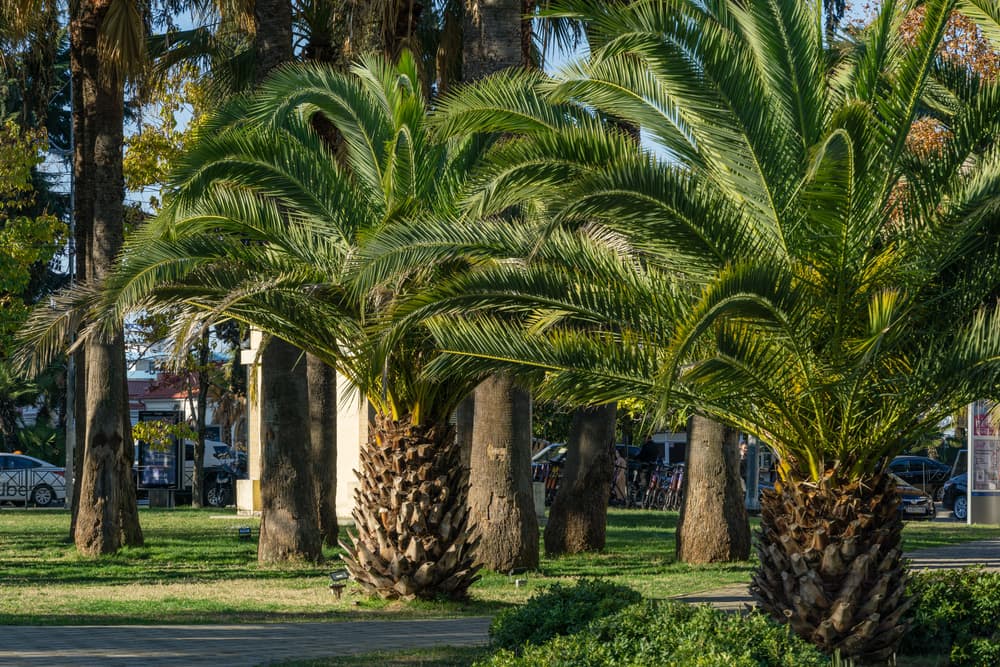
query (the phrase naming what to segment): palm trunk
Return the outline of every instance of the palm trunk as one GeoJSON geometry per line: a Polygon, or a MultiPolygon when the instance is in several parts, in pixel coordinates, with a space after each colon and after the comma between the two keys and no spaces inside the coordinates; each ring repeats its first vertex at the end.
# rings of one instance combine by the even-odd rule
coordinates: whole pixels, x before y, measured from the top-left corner
{"type": "MultiPolygon", "coordinates": [[[[262,512],[258,559],[262,562],[289,560],[318,561],[323,557],[316,513],[314,485],[310,460],[311,438],[305,355],[284,341],[273,339],[265,348],[259,370],[263,387],[260,403],[266,425],[262,445],[261,493],[262,512]]],[[[288,0],[254,0],[255,27],[255,79],[259,83],[276,67],[293,59],[291,6],[288,0]]]]}
{"type": "Polygon", "coordinates": [[[475,396],[473,392],[461,402],[455,411],[456,425],[456,439],[460,453],[460,459],[463,469],[469,470],[471,462],[471,456],[474,422],[475,396]]]}
{"type": "Polygon", "coordinates": [[[475,410],[470,471],[469,511],[471,526],[481,538],[477,555],[483,564],[494,571],[505,572],[520,568],[537,569],[539,561],[539,529],[534,507],[531,479],[531,413],[530,394],[516,386],[511,376],[499,375],[484,380],[475,390],[475,410]]]}
{"type": "Polygon", "coordinates": [[[613,453],[617,406],[613,403],[595,408],[579,408],[574,413],[569,435],[566,465],[558,492],[552,504],[544,533],[545,549],[548,555],[600,551],[605,547],[607,511],[614,468],[613,453]]]}
{"type": "Polygon", "coordinates": [[[313,355],[307,355],[307,371],[310,420],[311,454],[318,526],[321,538],[326,545],[336,546],[338,538],[338,526],[336,509],[337,457],[337,394],[335,370],[313,355]]]}
{"type": "MultiPolygon", "coordinates": [[[[497,571],[507,571],[520,567],[536,568],[538,564],[538,523],[533,507],[530,464],[531,442],[530,395],[514,386],[510,378],[494,376],[476,388],[470,469],[470,521],[481,536],[479,555],[486,566],[497,571]]],[[[527,64],[523,58],[523,29],[531,24],[522,20],[523,0],[475,0],[467,4],[463,35],[462,79],[467,82],[486,77],[503,69],[527,64]]]]}
{"type": "MultiPolygon", "coordinates": [[[[91,218],[77,221],[87,230],[85,276],[90,283],[102,280],[110,269],[122,245],[123,229],[122,127],[124,110],[122,80],[103,67],[97,54],[100,28],[108,9],[108,3],[91,1],[77,3],[70,25],[73,74],[80,105],[74,119],[82,125],[76,136],[80,143],[74,166],[84,172],[76,184],[76,195],[82,198],[79,208],[84,213],[89,207],[91,218]]],[[[120,330],[106,340],[90,340],[85,344],[86,378],[85,414],[82,424],[85,439],[79,481],[80,501],[74,528],[74,539],[80,552],[87,555],[114,553],[121,545],[123,536],[141,539],[137,514],[129,511],[129,499],[123,497],[127,486],[121,482],[123,463],[127,458],[131,470],[132,451],[124,452],[130,443],[122,411],[127,404],[124,341],[120,330]]]]}
{"type": "Polygon", "coordinates": [[[677,560],[688,563],[703,563],[741,561],[749,559],[751,543],[748,518],[744,503],[744,494],[739,479],[739,458],[737,432],[701,416],[693,416],[689,423],[687,465],[677,535],[677,560]]]}
{"type": "Polygon", "coordinates": [[[894,481],[888,475],[874,474],[845,485],[827,481],[819,484],[795,481],[779,482],[773,492],[765,491],[756,549],[761,563],[749,589],[761,608],[776,618],[787,622],[795,633],[830,653],[839,650],[843,656],[868,661],[883,661],[894,652],[908,625],[902,618],[914,600],[905,596],[906,572],[902,562],[900,544],[902,527],[894,481]]]}
{"type": "Polygon", "coordinates": [[[470,536],[467,520],[467,476],[458,462],[459,454],[452,429],[446,425],[415,425],[405,418],[398,421],[376,414],[367,445],[360,452],[359,486],[353,515],[357,536],[348,530],[350,544],[341,544],[347,553],[343,557],[352,576],[366,591],[384,598],[432,598],[441,594],[456,598],[466,598],[469,586],[478,579],[479,566],[474,559],[476,538],[470,536]]]}
{"type": "Polygon", "coordinates": [[[317,562],[322,559],[322,548],[317,523],[310,454],[311,445],[308,419],[302,419],[303,407],[309,404],[304,356],[297,348],[279,339],[271,339],[265,346],[261,360],[262,368],[278,369],[282,371],[263,374],[260,395],[263,414],[261,495],[262,511],[258,551],[258,562],[304,561],[317,562]]]}

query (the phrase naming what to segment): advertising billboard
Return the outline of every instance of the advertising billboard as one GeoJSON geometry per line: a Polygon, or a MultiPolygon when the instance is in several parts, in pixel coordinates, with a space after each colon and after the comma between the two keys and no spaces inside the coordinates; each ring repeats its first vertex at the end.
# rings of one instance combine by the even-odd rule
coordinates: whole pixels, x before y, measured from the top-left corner
{"type": "MultiPolygon", "coordinates": [[[[176,437],[170,437],[166,442],[158,443],[136,442],[137,471],[137,485],[139,489],[179,489],[180,472],[183,459],[181,455],[181,444],[176,437]]],[[[182,418],[179,411],[139,411],[138,420],[142,422],[147,421],[161,421],[171,424],[178,424],[182,418]]]]}

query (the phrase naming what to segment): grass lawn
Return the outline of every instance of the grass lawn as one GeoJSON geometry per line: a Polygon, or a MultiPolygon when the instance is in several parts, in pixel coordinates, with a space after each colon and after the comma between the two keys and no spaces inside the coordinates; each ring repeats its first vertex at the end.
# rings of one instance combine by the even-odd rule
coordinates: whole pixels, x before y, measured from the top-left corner
{"type": "MultiPolygon", "coordinates": [[[[748,581],[753,566],[752,562],[709,566],[691,566],[673,562],[676,513],[612,510],[609,519],[608,544],[604,553],[543,560],[540,571],[519,576],[528,582],[518,589],[512,577],[488,572],[471,590],[470,602],[389,602],[369,599],[351,585],[340,602],[327,589],[329,570],[336,567],[337,548],[327,550],[328,565],[261,567],[256,562],[256,542],[237,539],[236,527],[252,525],[255,538],[258,520],[237,518],[232,511],[177,509],[140,511],[147,545],[96,560],[81,558],[67,539],[69,516],[66,511],[0,510],[0,624],[191,623],[270,622],[489,615],[506,606],[523,602],[538,588],[587,576],[599,576],[631,586],[647,597],[666,597],[748,581]]],[[[904,548],[909,550],[970,540],[1000,537],[1000,527],[968,527],[957,522],[909,523],[904,532],[904,548]]]]}

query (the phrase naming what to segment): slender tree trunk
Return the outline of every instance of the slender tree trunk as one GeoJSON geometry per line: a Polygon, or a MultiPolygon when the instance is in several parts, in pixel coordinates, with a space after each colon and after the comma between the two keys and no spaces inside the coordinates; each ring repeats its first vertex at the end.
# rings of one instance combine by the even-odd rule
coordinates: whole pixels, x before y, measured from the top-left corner
{"type": "MultiPolygon", "coordinates": [[[[78,2],[71,18],[70,32],[74,80],[80,83],[74,93],[80,97],[80,112],[74,120],[82,120],[80,153],[75,161],[86,173],[76,184],[76,193],[83,198],[80,209],[91,207],[91,219],[77,221],[88,228],[87,241],[86,278],[90,283],[102,280],[110,269],[121,247],[123,238],[122,205],[124,190],[122,166],[123,85],[119,76],[102,68],[98,54],[99,30],[109,7],[106,0],[78,2]]],[[[122,497],[126,486],[121,481],[123,462],[127,458],[130,470],[132,453],[124,451],[130,444],[122,412],[127,403],[124,342],[120,329],[107,339],[88,341],[85,346],[86,364],[86,410],[82,425],[85,430],[85,443],[79,481],[80,502],[74,529],[74,538],[79,552],[88,555],[116,552],[121,544],[123,535],[141,537],[136,513],[123,512],[129,501],[122,497]]]]}
{"type": "Polygon", "coordinates": [[[261,563],[300,560],[318,562],[323,557],[317,521],[310,455],[311,443],[308,419],[302,419],[302,407],[309,404],[304,356],[297,348],[279,339],[272,339],[266,344],[261,361],[262,367],[282,370],[263,374],[260,397],[263,412],[262,437],[263,459],[261,485],[262,515],[257,558],[261,563]]]}
{"type": "Polygon", "coordinates": [[[557,495],[552,504],[544,534],[546,554],[552,555],[598,551],[605,547],[607,511],[614,468],[613,453],[617,406],[613,404],[590,408],[578,408],[574,413],[569,435],[566,465],[557,495]]]}
{"type": "Polygon", "coordinates": [[[485,380],[476,388],[473,443],[470,471],[470,490],[469,494],[470,524],[480,537],[478,556],[485,566],[496,571],[505,572],[520,568],[536,569],[539,561],[539,535],[533,500],[530,466],[531,413],[530,394],[516,385],[509,375],[496,375],[485,380]]]}
{"type": "Polygon", "coordinates": [[[192,507],[199,508],[203,506],[204,492],[204,462],[206,442],[207,422],[207,406],[209,387],[209,381],[208,366],[210,354],[210,340],[209,331],[206,327],[202,335],[197,352],[197,372],[198,394],[196,412],[196,440],[194,450],[194,455],[192,485],[192,507]]]}
{"type": "Polygon", "coordinates": [[[701,563],[743,561],[749,558],[751,543],[748,517],[744,505],[744,495],[739,479],[738,433],[704,417],[695,415],[689,421],[687,466],[677,536],[676,559],[688,563],[701,563]]]}
{"type": "Polygon", "coordinates": [[[133,467],[134,455],[134,442],[132,435],[127,376],[123,374],[122,378],[124,399],[121,411],[122,426],[125,442],[118,459],[119,508],[121,515],[121,536],[122,544],[126,546],[141,546],[145,543],[139,520],[135,479],[133,467]]]}
{"type": "Polygon", "coordinates": [[[326,545],[335,546],[338,540],[338,526],[336,508],[337,468],[337,406],[336,371],[313,355],[307,355],[308,397],[310,419],[311,455],[318,526],[321,538],[326,545]]]}
{"type": "MultiPolygon", "coordinates": [[[[89,268],[90,239],[93,217],[93,190],[90,180],[93,169],[93,151],[85,116],[83,89],[85,75],[84,68],[95,55],[81,43],[83,37],[81,25],[70,23],[70,53],[72,97],[73,171],[73,193],[74,251],[75,277],[77,281],[86,281],[89,268]]],[[[86,399],[87,377],[85,349],[81,347],[74,355],[75,364],[74,375],[72,444],[67,439],[67,448],[72,447],[72,473],[70,539],[74,541],[80,500],[80,493],[84,454],[86,446],[86,399]]]]}
{"type": "Polygon", "coordinates": [[[505,68],[527,64],[522,58],[523,41],[522,0],[474,0],[467,4],[466,17],[464,26],[462,79],[468,82],[488,76],[505,68]]]}

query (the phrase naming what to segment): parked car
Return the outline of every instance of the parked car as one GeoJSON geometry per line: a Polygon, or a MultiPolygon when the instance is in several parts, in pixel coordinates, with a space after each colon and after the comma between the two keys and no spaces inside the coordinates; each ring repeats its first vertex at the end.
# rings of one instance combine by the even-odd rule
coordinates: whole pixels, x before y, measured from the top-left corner
{"type": "Polygon", "coordinates": [[[951,466],[927,457],[906,455],[894,458],[889,466],[890,471],[909,485],[925,491],[934,498],[939,499],[941,489],[945,483],[952,475],[951,466]]]}
{"type": "Polygon", "coordinates": [[[942,503],[944,508],[952,511],[954,517],[959,520],[966,520],[968,509],[967,505],[968,499],[967,474],[963,473],[955,476],[948,480],[942,488],[942,503]]]}
{"type": "Polygon", "coordinates": [[[43,507],[65,502],[65,469],[33,457],[21,454],[0,453],[0,502],[29,503],[43,507]]]}
{"type": "Polygon", "coordinates": [[[897,485],[897,492],[900,496],[899,514],[901,519],[933,519],[936,515],[936,509],[932,497],[927,493],[909,484],[897,475],[893,474],[897,485]]]}

